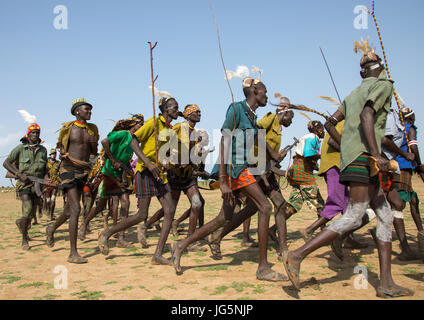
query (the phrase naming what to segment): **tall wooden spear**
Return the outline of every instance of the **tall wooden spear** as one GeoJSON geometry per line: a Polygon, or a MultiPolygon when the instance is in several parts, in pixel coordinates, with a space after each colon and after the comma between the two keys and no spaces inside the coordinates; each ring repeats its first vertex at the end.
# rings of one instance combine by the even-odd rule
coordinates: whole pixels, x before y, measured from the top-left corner
{"type": "Polygon", "coordinates": [[[158,140],[157,127],[156,119],[155,98],[155,83],[158,77],[157,74],[155,78],[154,74],[153,63],[153,51],[157,45],[156,41],[154,45],[149,41],[148,43],[150,47],[150,57],[151,71],[152,91],[153,111],[154,131],[155,152],[155,156],[156,166],[158,166],[158,140]]]}
{"type": "MultiPolygon", "coordinates": [[[[375,13],[375,0],[373,0],[372,3],[372,12],[367,9],[368,13],[372,16],[376,27],[379,38],[380,43],[383,54],[386,69],[387,73],[389,79],[392,80],[392,78],[390,72],[386,54],[384,47],[382,38],[378,22],[377,21],[375,13]]],[[[411,148],[409,144],[409,138],[406,130],[404,118],[402,113],[401,110],[399,97],[395,89],[394,88],[393,92],[398,109],[400,119],[404,128],[404,132],[408,147],[408,151],[411,153],[412,152],[411,148]]]]}
{"type": "MultiPolygon", "coordinates": [[[[235,103],[233,92],[231,87],[226,68],[223,56],[220,36],[218,24],[212,6],[211,0],[208,0],[211,13],[213,17],[216,28],[216,29],[218,44],[220,55],[222,66],[223,67],[226,79],[230,92],[232,100],[232,104],[234,117],[234,125],[233,129],[231,133],[230,142],[230,156],[228,165],[229,167],[229,185],[232,190],[232,179],[231,175],[232,159],[232,141],[235,129],[236,129],[235,103]]],[[[224,154],[224,158],[225,160],[225,156],[224,154]]]]}

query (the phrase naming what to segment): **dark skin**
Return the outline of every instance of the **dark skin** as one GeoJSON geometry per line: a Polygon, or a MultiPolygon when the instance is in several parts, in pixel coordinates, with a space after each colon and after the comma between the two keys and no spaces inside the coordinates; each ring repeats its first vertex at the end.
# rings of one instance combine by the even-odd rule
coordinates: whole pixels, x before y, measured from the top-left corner
{"type": "MultiPolygon", "coordinates": [[[[49,247],[53,247],[54,243],[54,239],[53,236],[56,229],[58,228],[69,219],[70,251],[68,262],[75,263],[86,263],[87,259],[80,256],[77,250],[78,219],[81,209],[80,203],[81,197],[81,191],[80,191],[77,186],[65,190],[67,200],[63,212],[55,221],[55,222],[46,229],[47,239],[47,243],[49,247]]],[[[94,136],[89,135],[86,129],[75,126],[73,126],[71,130],[68,151],[61,149],[61,155],[62,159],[66,159],[68,155],[75,159],[88,162],[91,154],[97,155],[97,142],[94,136]]],[[[82,105],[75,110],[76,119],[84,124],[91,119],[91,107],[87,105],[82,105]]]]}
{"type": "MultiPolygon", "coordinates": [[[[55,208],[56,200],[57,189],[53,189],[50,194],[46,196],[46,208],[47,208],[50,215],[51,221],[55,220],[54,219],[54,212],[55,208]]],[[[50,154],[50,161],[56,161],[56,159],[57,153],[55,152],[50,154]]]]}
{"type": "MultiPolygon", "coordinates": [[[[175,213],[175,206],[173,202],[171,193],[169,192],[164,195],[157,198],[164,210],[164,220],[158,244],[152,259],[152,264],[161,264],[168,265],[172,262],[162,256],[163,251],[171,226],[172,221],[175,213]]],[[[111,228],[105,230],[100,234],[99,241],[99,248],[103,254],[107,255],[109,251],[107,241],[113,234],[127,229],[143,221],[147,218],[151,198],[139,198],[139,209],[135,215],[129,217],[111,228]]],[[[148,159],[142,150],[137,139],[134,136],[130,145],[137,156],[145,165],[155,179],[160,181],[160,169],[148,159]]],[[[167,122],[169,123],[178,118],[178,102],[174,99],[170,99],[163,108],[162,114],[167,122]]]]}
{"type": "MultiPolygon", "coordinates": [[[[188,236],[194,233],[200,215],[203,215],[204,201],[200,193],[197,184],[188,189],[186,194],[190,202],[190,207],[188,236]]],[[[162,218],[164,214],[164,210],[160,209],[151,217],[141,229],[141,238],[143,242],[143,246],[146,247],[147,246],[146,237],[146,233],[147,229],[162,218]]],[[[197,123],[199,123],[201,119],[201,110],[196,110],[189,115],[186,119],[189,125],[189,137],[190,137],[197,123]]],[[[171,190],[172,196],[175,206],[177,206],[181,195],[181,190],[171,190]]],[[[199,247],[192,246],[192,247],[188,249],[197,250],[199,247]]],[[[194,147],[194,142],[190,141],[190,148],[194,147]]],[[[178,226],[174,226],[176,221],[174,221],[172,227],[176,230],[178,226]]]]}
{"type": "MultiPolygon", "coordinates": [[[[327,245],[339,237],[339,233],[326,229],[314,238],[301,247],[296,250],[288,252],[286,256],[287,262],[287,266],[299,274],[301,263],[306,256],[322,246],[327,245]]],[[[362,128],[368,144],[371,155],[377,159],[377,164],[380,170],[387,171],[388,165],[388,161],[379,154],[374,129],[374,120],[375,112],[371,101],[367,101],[360,115],[362,128]]],[[[368,202],[373,210],[381,207],[386,200],[383,192],[379,185],[371,185],[355,182],[350,182],[350,203],[352,204],[368,202]]],[[[376,239],[379,256],[380,268],[380,285],[384,290],[397,291],[405,289],[396,285],[393,280],[391,273],[391,255],[392,243],[383,241],[376,239]]],[[[362,74],[363,78],[373,77],[377,78],[384,69],[381,66],[374,70],[368,70],[362,74]]],[[[339,110],[332,116],[338,121],[344,120],[344,116],[339,110]]],[[[301,286],[296,280],[294,283],[297,288],[301,286]]]]}
{"type": "MultiPolygon", "coordinates": [[[[230,222],[233,218],[234,209],[236,205],[235,197],[227,181],[226,169],[228,152],[225,151],[229,149],[229,141],[223,137],[220,144],[220,156],[219,173],[220,189],[222,194],[223,202],[221,210],[217,217],[199,229],[189,237],[181,241],[177,242],[173,248],[174,263],[174,267],[178,275],[182,272],[180,264],[181,256],[185,249],[188,245],[206,237],[208,235],[230,222]]],[[[239,190],[259,209],[258,218],[259,259],[257,275],[258,278],[264,279],[264,277],[269,276],[271,281],[282,280],[282,275],[278,274],[269,267],[267,257],[269,218],[273,208],[257,183],[254,183],[239,190]]],[[[268,100],[266,86],[261,83],[252,87],[250,94],[246,96],[247,103],[254,112],[257,108],[266,106],[268,100]]],[[[274,152],[271,157],[275,156],[277,161],[282,158],[279,154],[274,152]]]]}
{"type": "MultiPolygon", "coordinates": [[[[35,217],[36,212],[39,201],[35,196],[27,194],[21,195],[21,199],[23,206],[31,206],[31,212],[28,218],[22,218],[17,220],[16,222],[19,228],[19,229],[23,231],[22,236],[22,249],[29,250],[29,238],[27,233],[30,223],[31,217],[35,217]]],[[[6,169],[17,177],[21,181],[24,186],[32,183],[24,173],[20,173],[16,165],[7,158],[4,162],[3,165],[6,169]]],[[[34,145],[29,147],[34,153],[40,140],[40,130],[32,130],[28,135],[29,145],[34,145]]],[[[44,179],[48,180],[47,170],[44,179]]]]}
{"type": "MultiPolygon", "coordinates": [[[[111,212],[114,219],[116,225],[119,207],[119,203],[121,203],[121,208],[119,212],[122,219],[127,219],[129,211],[130,201],[128,192],[121,195],[117,196],[111,207],[111,212]]],[[[93,208],[92,208],[83,222],[78,233],[78,237],[80,240],[84,240],[88,227],[90,221],[99,213],[104,210],[108,199],[106,198],[100,198],[99,203],[93,208]]],[[[106,138],[101,141],[106,157],[109,158],[115,170],[117,170],[123,165],[114,158],[111,152],[110,147],[110,142],[108,138],[106,138]]],[[[117,245],[119,247],[129,247],[129,245],[124,239],[124,232],[120,232],[117,245]]],[[[141,121],[129,129],[129,132],[132,136],[144,123],[144,121],[141,121]]],[[[123,188],[125,187],[122,182],[116,181],[118,185],[123,188]]]]}

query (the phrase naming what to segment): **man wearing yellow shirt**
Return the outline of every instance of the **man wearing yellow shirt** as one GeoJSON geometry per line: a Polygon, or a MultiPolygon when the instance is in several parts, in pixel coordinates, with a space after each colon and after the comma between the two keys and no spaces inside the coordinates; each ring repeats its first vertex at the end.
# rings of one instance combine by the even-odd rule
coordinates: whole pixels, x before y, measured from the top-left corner
{"type": "MultiPolygon", "coordinates": [[[[135,193],[138,199],[138,212],[127,219],[122,221],[113,227],[102,232],[99,237],[99,247],[101,252],[106,255],[109,253],[107,241],[113,234],[127,229],[145,220],[148,215],[148,211],[152,197],[157,197],[164,211],[164,219],[158,244],[155,252],[152,258],[152,264],[162,264],[169,265],[171,261],[163,257],[162,254],[171,226],[172,221],[175,213],[175,206],[171,194],[171,190],[166,177],[160,155],[156,164],[156,158],[154,118],[149,118],[141,128],[134,133],[131,145],[138,159],[134,181],[135,185],[135,193]]],[[[157,150],[161,155],[161,149],[168,141],[169,134],[168,129],[172,129],[170,122],[178,118],[178,104],[175,98],[170,97],[168,98],[162,98],[159,102],[159,106],[161,113],[156,119],[157,145],[157,150]]]]}

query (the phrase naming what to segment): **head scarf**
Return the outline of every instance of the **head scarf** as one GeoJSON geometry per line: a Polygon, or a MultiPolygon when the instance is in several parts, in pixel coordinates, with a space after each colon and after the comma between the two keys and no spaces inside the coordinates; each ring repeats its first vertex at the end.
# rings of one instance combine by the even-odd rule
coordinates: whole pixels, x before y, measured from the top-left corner
{"type": "Polygon", "coordinates": [[[321,122],[319,121],[309,121],[308,126],[308,130],[310,130],[310,131],[321,125],[321,122]]]}
{"type": "Polygon", "coordinates": [[[75,116],[75,110],[79,107],[83,105],[87,105],[92,108],[93,108],[91,104],[87,103],[85,99],[84,98],[80,98],[80,99],[75,100],[72,102],[71,113],[71,114],[75,116]]]}
{"type": "Polygon", "coordinates": [[[253,87],[251,86],[255,85],[261,83],[261,82],[262,81],[257,78],[245,77],[247,78],[244,78],[242,82],[243,86],[243,88],[253,87]]]}
{"type": "Polygon", "coordinates": [[[36,130],[40,131],[41,130],[39,125],[35,123],[33,124],[32,124],[27,128],[27,132],[25,136],[26,138],[32,131],[36,130]]]}
{"type": "Polygon", "coordinates": [[[411,108],[405,107],[403,107],[401,110],[402,114],[405,119],[411,117],[413,114],[414,116],[414,112],[411,108]]]}
{"type": "Polygon", "coordinates": [[[191,105],[187,105],[184,110],[183,116],[185,117],[183,118],[187,118],[189,115],[198,110],[200,110],[200,109],[197,104],[193,104],[191,105]]]}
{"type": "Polygon", "coordinates": [[[57,152],[56,149],[51,149],[49,155],[54,154],[57,152]]]}

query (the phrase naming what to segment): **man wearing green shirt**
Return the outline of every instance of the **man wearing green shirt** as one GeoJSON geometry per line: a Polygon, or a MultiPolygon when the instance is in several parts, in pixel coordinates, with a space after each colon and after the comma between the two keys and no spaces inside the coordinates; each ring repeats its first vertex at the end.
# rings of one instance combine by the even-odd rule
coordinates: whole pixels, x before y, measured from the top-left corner
{"type": "Polygon", "coordinates": [[[378,216],[376,239],[380,264],[380,284],[377,290],[377,296],[387,298],[413,295],[413,291],[399,286],[394,283],[391,272],[392,226],[393,218],[390,207],[379,184],[378,175],[372,176],[370,168],[372,161],[376,162],[379,170],[386,172],[389,168],[389,162],[381,156],[381,141],[385,134],[387,113],[389,113],[393,92],[393,82],[388,80],[380,58],[373,52],[366,41],[364,48],[364,54],[361,60],[361,75],[363,79],[362,84],[351,93],[333,116],[333,126],[345,118],[345,123],[341,140],[341,169],[340,182],[350,185],[350,195],[348,207],[345,214],[339,219],[332,223],[314,238],[298,249],[284,253],[284,266],[289,277],[296,289],[300,290],[299,272],[301,263],[306,256],[322,246],[327,245],[347,231],[354,230],[362,225],[362,219],[369,204],[378,216]]]}
{"type": "MultiPolygon", "coordinates": [[[[101,170],[103,177],[103,194],[95,208],[90,211],[81,226],[78,235],[79,239],[84,240],[87,230],[89,222],[104,208],[108,199],[113,198],[111,210],[113,217],[117,217],[119,202],[121,205],[120,216],[123,221],[128,217],[130,203],[129,196],[131,191],[128,179],[132,178],[127,176],[133,173],[130,170],[130,162],[133,154],[133,150],[131,146],[132,136],[144,123],[144,117],[140,114],[132,117],[128,119],[124,119],[117,122],[113,129],[106,138],[101,141],[104,149],[106,160],[101,170]]],[[[130,244],[124,240],[124,231],[121,231],[118,238],[117,247],[124,248],[130,247],[130,244]]]]}
{"type": "Polygon", "coordinates": [[[152,264],[157,265],[157,264],[170,265],[171,261],[162,256],[165,245],[168,237],[175,211],[175,205],[172,199],[171,190],[166,177],[162,163],[161,154],[161,149],[168,141],[170,135],[168,130],[172,129],[171,121],[178,119],[178,104],[175,98],[170,97],[168,98],[162,98],[159,102],[159,107],[162,113],[156,119],[156,123],[157,141],[155,135],[155,125],[153,117],[147,120],[143,126],[133,134],[133,138],[131,142],[131,147],[138,157],[134,181],[135,187],[135,193],[138,199],[138,212],[134,215],[112,227],[103,231],[100,235],[98,244],[101,252],[106,255],[109,253],[107,241],[113,234],[127,229],[145,220],[148,215],[148,211],[152,197],[156,197],[164,210],[164,219],[158,244],[155,252],[152,258],[152,264]],[[158,154],[158,160],[156,163],[156,151],[158,154]],[[155,139],[157,142],[157,151],[155,145],[155,139]]]}
{"type": "MultiPolygon", "coordinates": [[[[257,280],[270,281],[281,281],[285,280],[282,275],[271,269],[267,259],[269,220],[272,208],[266,196],[261,189],[249,167],[252,159],[248,158],[256,144],[247,142],[254,137],[258,136],[257,118],[255,110],[267,105],[267,92],[266,87],[259,79],[245,78],[243,82],[243,90],[246,100],[232,104],[228,107],[225,120],[221,129],[223,134],[221,141],[219,162],[211,172],[219,172],[219,179],[223,202],[221,210],[217,217],[200,228],[187,238],[178,242],[173,245],[173,262],[176,273],[181,274],[180,258],[183,252],[190,244],[204,238],[221,227],[224,227],[232,221],[236,203],[235,198],[241,191],[258,209],[259,264],[256,274],[257,280]]],[[[274,151],[271,155],[275,161],[279,162],[283,159],[280,154],[274,151]]]]}
{"type": "Polygon", "coordinates": [[[40,127],[36,124],[32,124],[28,127],[26,136],[21,139],[22,144],[13,149],[5,161],[3,165],[7,170],[20,180],[20,184],[17,190],[22,202],[22,217],[16,220],[16,224],[22,235],[22,250],[30,250],[29,243],[28,230],[31,218],[35,214],[39,200],[35,192],[34,184],[29,180],[28,176],[32,176],[38,178],[47,180],[48,176],[46,168],[47,158],[47,151],[45,147],[40,144],[40,127]]]}

